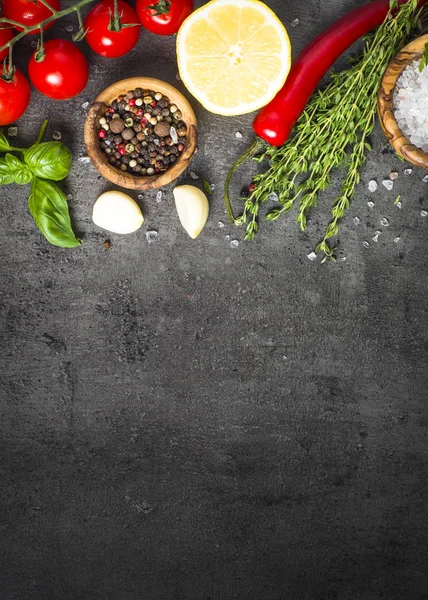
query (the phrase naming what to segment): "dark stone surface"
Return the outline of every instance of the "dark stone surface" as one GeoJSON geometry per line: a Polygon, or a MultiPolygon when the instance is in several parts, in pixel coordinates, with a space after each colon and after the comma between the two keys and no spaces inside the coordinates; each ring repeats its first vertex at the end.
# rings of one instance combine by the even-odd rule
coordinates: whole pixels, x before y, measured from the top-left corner
{"type": "MultiPolygon", "coordinates": [[[[140,201],[147,221],[141,230],[129,236],[107,235],[90,222],[93,202],[109,186],[91,166],[77,163],[82,154],[83,103],[123,75],[155,75],[177,85],[174,39],[160,39],[143,32],[138,46],[128,57],[109,62],[88,53],[92,75],[87,89],[77,99],[57,104],[34,93],[29,111],[19,123],[20,142],[31,142],[43,118],[50,115],[49,135],[58,129],[76,157],[67,185],[74,224],[84,240],[83,248],[70,251],[48,246],[36,230],[26,207],[26,189],[10,187],[0,189],[1,244],[0,563],[0,600],[424,600],[428,599],[427,550],[427,360],[426,293],[428,281],[427,222],[419,213],[428,204],[427,188],[418,169],[407,179],[377,126],[373,139],[374,151],[368,159],[356,197],[342,226],[341,248],[348,261],[322,265],[306,260],[327,221],[332,190],[323,196],[307,233],[300,233],[292,218],[263,227],[257,241],[231,249],[225,235],[242,240],[242,230],[218,229],[218,220],[226,222],[220,190],[228,167],[250,140],[252,115],[227,119],[208,114],[193,100],[201,126],[200,150],[191,168],[218,187],[212,197],[210,221],[200,238],[191,242],[177,220],[170,187],[158,205],[153,191],[140,201]],[[392,168],[401,172],[393,192],[367,193],[367,180],[386,177],[392,168]],[[370,241],[384,216],[391,220],[377,244],[370,241]],[[144,231],[158,229],[158,238],[148,246],[144,231]],[[397,193],[402,193],[403,210],[392,206],[397,193]],[[113,242],[109,252],[102,247],[106,237],[113,242]],[[375,210],[367,208],[368,199],[375,199],[375,210]]],[[[301,25],[289,29],[295,54],[317,33],[346,11],[358,5],[358,0],[267,1],[288,26],[297,17],[301,25]]],[[[235,191],[250,178],[250,167],[236,178],[235,191]]],[[[29,46],[22,45],[18,62],[25,66],[29,46]]],[[[64,21],[48,34],[65,36],[64,21]]]]}

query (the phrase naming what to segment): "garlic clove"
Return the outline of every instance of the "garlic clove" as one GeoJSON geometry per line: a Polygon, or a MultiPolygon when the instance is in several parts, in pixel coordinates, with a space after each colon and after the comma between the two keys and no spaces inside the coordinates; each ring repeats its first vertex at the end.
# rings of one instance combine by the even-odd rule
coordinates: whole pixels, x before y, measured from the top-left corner
{"type": "Polygon", "coordinates": [[[199,188],[189,185],[177,186],[173,191],[177,211],[181,224],[191,238],[194,239],[200,234],[206,223],[209,212],[209,205],[207,197],[199,188]]]}
{"type": "Polygon", "coordinates": [[[144,218],[139,207],[131,197],[124,193],[116,191],[111,191],[101,194],[93,206],[93,222],[100,227],[111,232],[122,234],[129,234],[139,229],[144,222],[144,218]]]}

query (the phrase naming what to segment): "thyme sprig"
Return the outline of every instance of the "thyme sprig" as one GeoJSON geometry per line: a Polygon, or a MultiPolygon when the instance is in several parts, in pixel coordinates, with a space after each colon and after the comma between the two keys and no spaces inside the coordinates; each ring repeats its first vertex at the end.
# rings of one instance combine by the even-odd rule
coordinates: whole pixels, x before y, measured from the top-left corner
{"type": "Polygon", "coordinates": [[[302,230],[306,229],[308,212],[317,204],[319,194],[329,186],[333,169],[343,167],[348,171],[343,180],[340,193],[332,202],[331,219],[316,250],[324,253],[324,259],[329,258],[335,259],[335,249],[331,244],[331,239],[337,237],[340,222],[349,206],[360,178],[360,171],[371,148],[368,139],[374,127],[378,90],[381,78],[389,62],[401,47],[418,21],[417,0],[410,0],[399,8],[394,16],[390,14],[374,33],[365,37],[365,48],[362,56],[352,61],[352,66],[348,70],[332,75],[326,88],[315,92],[297,123],[293,137],[279,148],[266,145],[255,160],[261,161],[267,158],[271,162],[268,170],[255,176],[253,193],[245,200],[243,215],[235,220],[235,224],[246,223],[245,240],[253,239],[258,229],[258,217],[261,206],[273,191],[278,195],[279,204],[266,215],[266,219],[272,221],[287,213],[298,202],[297,222],[302,230]]]}

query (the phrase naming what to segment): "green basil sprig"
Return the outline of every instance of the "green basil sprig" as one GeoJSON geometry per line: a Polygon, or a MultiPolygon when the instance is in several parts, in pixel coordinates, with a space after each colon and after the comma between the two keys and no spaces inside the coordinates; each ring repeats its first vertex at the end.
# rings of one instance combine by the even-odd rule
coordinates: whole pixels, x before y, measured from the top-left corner
{"type": "Polygon", "coordinates": [[[65,194],[53,181],[58,181],[63,179],[68,175],[72,161],[72,155],[69,149],[59,142],[41,142],[47,124],[46,120],[42,126],[36,141],[29,149],[23,149],[12,147],[5,136],[0,131],[0,152],[6,152],[5,156],[0,159],[0,185],[15,184],[24,185],[32,182],[31,191],[28,201],[30,212],[38,228],[50,244],[71,249],[83,243],[75,235],[72,229],[67,201],[65,194]],[[11,153],[22,153],[23,161],[11,153]]]}

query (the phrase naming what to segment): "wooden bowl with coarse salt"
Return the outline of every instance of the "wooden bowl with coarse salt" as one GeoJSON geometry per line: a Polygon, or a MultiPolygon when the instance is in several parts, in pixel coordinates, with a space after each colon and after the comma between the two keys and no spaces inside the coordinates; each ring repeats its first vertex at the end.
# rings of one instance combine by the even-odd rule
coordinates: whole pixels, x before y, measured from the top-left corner
{"type": "Polygon", "coordinates": [[[188,166],[196,150],[198,133],[196,116],[191,106],[185,97],[175,88],[169,84],[158,79],[146,77],[133,77],[116,82],[100,93],[94,101],[89,109],[84,129],[84,139],[88,156],[101,175],[116,185],[129,189],[140,190],[147,190],[161,187],[170,183],[178,177],[188,166]],[[100,119],[114,100],[136,88],[149,89],[161,93],[177,106],[187,127],[187,137],[184,150],[179,156],[175,163],[170,166],[167,170],[157,174],[143,176],[120,170],[116,167],[110,164],[106,155],[101,149],[98,135],[100,119]]]}
{"type": "Polygon", "coordinates": [[[425,45],[428,41],[428,35],[424,35],[415,39],[401,49],[388,66],[383,76],[378,93],[378,113],[381,126],[387,138],[399,156],[416,166],[421,167],[428,170],[428,154],[418,147],[413,144],[403,133],[398,124],[394,113],[393,96],[397,81],[407,66],[417,60],[421,59],[424,51],[425,45]]]}

